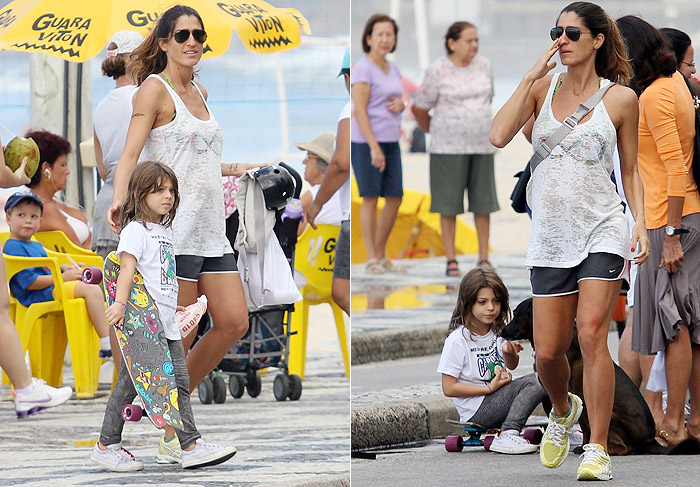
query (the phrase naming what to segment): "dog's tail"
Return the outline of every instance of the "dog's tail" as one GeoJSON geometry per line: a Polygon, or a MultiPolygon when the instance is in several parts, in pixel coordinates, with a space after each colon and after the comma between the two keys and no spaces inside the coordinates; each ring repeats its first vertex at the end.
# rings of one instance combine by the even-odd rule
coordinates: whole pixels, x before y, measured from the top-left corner
{"type": "Polygon", "coordinates": [[[654,441],[650,449],[647,453],[653,454],[674,455],[700,455],[700,440],[693,438],[688,438],[673,446],[663,446],[654,441]]]}

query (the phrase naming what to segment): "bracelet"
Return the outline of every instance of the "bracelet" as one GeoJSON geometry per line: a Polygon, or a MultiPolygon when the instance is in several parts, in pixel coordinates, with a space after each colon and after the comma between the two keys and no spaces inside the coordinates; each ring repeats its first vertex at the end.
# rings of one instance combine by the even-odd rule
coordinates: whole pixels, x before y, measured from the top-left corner
{"type": "Polygon", "coordinates": [[[114,302],[123,306],[124,307],[126,307],[126,304],[123,302],[116,300],[114,302]]]}
{"type": "Polygon", "coordinates": [[[489,393],[493,393],[493,390],[491,388],[489,383],[487,381],[485,384],[489,390],[489,393]]]}

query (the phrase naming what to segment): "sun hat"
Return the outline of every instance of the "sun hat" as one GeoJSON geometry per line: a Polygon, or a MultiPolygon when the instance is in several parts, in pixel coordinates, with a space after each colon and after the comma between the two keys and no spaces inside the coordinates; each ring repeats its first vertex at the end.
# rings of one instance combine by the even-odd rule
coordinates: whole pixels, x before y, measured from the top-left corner
{"type": "Polygon", "coordinates": [[[295,145],[300,149],[314,154],[324,161],[329,164],[334,152],[335,146],[335,134],[332,132],[327,132],[308,142],[295,142],[295,145]]]}

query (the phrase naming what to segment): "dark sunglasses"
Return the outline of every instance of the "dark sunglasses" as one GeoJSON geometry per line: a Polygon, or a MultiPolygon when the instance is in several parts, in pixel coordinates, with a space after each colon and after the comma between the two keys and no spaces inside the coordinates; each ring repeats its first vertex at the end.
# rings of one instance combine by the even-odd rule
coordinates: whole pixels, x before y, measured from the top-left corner
{"type": "Polygon", "coordinates": [[[550,30],[550,36],[552,40],[556,40],[562,36],[565,31],[567,38],[574,42],[579,40],[582,33],[579,27],[566,27],[565,29],[561,27],[555,27],[550,30]]]}
{"type": "Polygon", "coordinates": [[[186,29],[182,30],[176,30],[173,35],[173,37],[177,43],[181,44],[185,42],[189,39],[191,33],[193,37],[194,37],[195,41],[202,44],[207,40],[207,34],[204,30],[200,29],[196,29],[191,31],[186,29]]]}

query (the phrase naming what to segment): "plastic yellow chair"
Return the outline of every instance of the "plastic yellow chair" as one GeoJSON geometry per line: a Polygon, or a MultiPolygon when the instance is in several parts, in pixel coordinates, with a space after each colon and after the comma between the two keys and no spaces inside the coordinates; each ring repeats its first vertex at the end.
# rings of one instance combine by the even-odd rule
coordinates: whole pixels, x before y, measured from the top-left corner
{"type": "MultiPolygon", "coordinates": [[[[32,304],[27,308],[11,296],[11,316],[17,328],[23,351],[29,351],[30,361],[33,376],[44,379],[48,384],[56,387],[62,385],[63,360],[67,344],[70,343],[72,363],[74,374],[76,395],[80,398],[92,398],[97,390],[99,369],[101,362],[98,355],[99,349],[99,340],[89,318],[85,301],[81,298],[67,299],[60,269],[61,259],[66,255],[54,254],[56,256],[41,258],[4,255],[8,283],[15,274],[25,269],[35,267],[47,267],[52,273],[57,298],[52,301],[32,304]]],[[[3,383],[10,383],[7,377],[3,372],[3,383]]]]}
{"type": "Polygon", "coordinates": [[[300,290],[304,300],[295,306],[295,311],[292,315],[292,330],[297,332],[290,340],[289,372],[304,377],[309,306],[325,303],[329,303],[332,309],[345,366],[346,377],[350,377],[350,365],[343,311],[332,299],[331,294],[333,269],[335,256],[335,247],[341,226],[324,224],[318,224],[316,231],[309,225],[297,241],[295,253],[295,269],[306,277],[307,282],[300,290]]]}
{"type": "Polygon", "coordinates": [[[33,238],[38,241],[48,250],[60,253],[65,253],[73,255],[99,256],[91,250],[83,248],[77,245],[70,240],[65,233],[59,230],[55,230],[51,231],[36,232],[33,238]]]}

